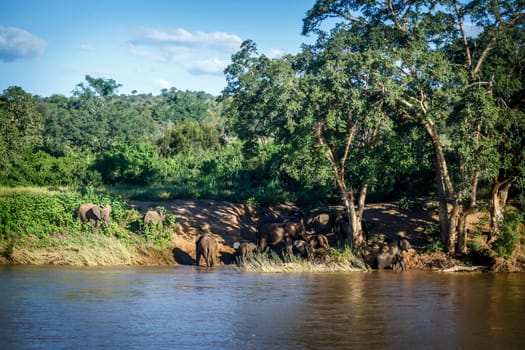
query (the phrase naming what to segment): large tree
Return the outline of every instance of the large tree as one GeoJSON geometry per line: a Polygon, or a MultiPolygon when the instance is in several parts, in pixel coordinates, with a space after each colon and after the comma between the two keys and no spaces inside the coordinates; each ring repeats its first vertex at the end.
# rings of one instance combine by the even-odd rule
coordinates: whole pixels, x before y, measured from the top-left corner
{"type": "Polygon", "coordinates": [[[381,161],[379,149],[391,130],[391,122],[382,109],[383,101],[377,90],[368,84],[369,77],[362,70],[363,64],[378,64],[375,60],[343,50],[357,38],[348,32],[335,30],[332,34],[321,37],[315,45],[305,47],[301,54],[273,60],[257,53],[254,42],[244,42],[239,52],[233,56],[233,63],[226,69],[228,84],[222,95],[228,102],[227,113],[237,134],[251,145],[270,139],[284,145],[286,152],[282,159],[298,158],[303,161],[301,168],[312,170],[302,176],[316,177],[321,173],[331,173],[332,182],[339,191],[348,217],[348,238],[353,245],[357,246],[365,242],[361,225],[368,187],[377,182],[381,161]],[[330,167],[322,166],[323,159],[330,167]],[[311,169],[307,164],[318,164],[311,169]]]}
{"type": "MultiPolygon", "coordinates": [[[[359,39],[344,50],[364,53],[382,60],[381,65],[364,67],[369,83],[381,91],[392,112],[402,117],[414,120],[425,130],[432,142],[435,159],[441,238],[450,254],[458,249],[462,251],[466,248],[466,231],[462,222],[475,202],[475,189],[487,159],[481,132],[491,125],[494,113],[499,116],[498,108],[490,96],[493,86],[499,83],[482,75],[495,45],[516,27],[524,24],[523,4],[510,1],[479,1],[461,2],[454,0],[432,1],[389,0],[383,1],[333,0],[318,0],[304,19],[303,33],[321,33],[321,24],[328,18],[337,18],[340,23],[335,27],[359,35],[359,39]],[[453,138],[452,128],[462,131],[462,138],[453,138]],[[452,58],[450,52],[451,48],[460,48],[452,58]],[[474,114],[469,106],[477,106],[474,114]],[[463,205],[470,196],[470,204],[463,205]],[[453,159],[446,156],[454,153],[453,159]]],[[[524,44],[516,42],[515,49],[524,44]]]]}

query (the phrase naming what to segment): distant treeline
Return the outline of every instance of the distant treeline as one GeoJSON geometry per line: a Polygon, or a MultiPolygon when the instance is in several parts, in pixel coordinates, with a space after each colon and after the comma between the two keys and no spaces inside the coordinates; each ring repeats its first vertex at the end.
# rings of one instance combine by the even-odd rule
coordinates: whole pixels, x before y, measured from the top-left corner
{"type": "MultiPolygon", "coordinates": [[[[204,92],[181,91],[174,88],[162,91],[160,95],[145,94],[117,95],[119,85],[113,80],[86,76],[86,82],[77,85],[72,96],[54,95],[47,97],[33,96],[19,87],[8,87],[0,96],[0,150],[4,160],[0,165],[0,185],[73,186],[153,186],[167,188],[170,197],[206,197],[242,200],[263,203],[284,200],[321,200],[337,196],[328,164],[313,164],[306,155],[301,159],[291,159],[286,147],[292,147],[267,140],[254,147],[241,140],[232,132],[222,111],[225,103],[204,92]]],[[[406,195],[415,188],[419,195],[432,189],[431,161],[423,154],[413,153],[414,165],[403,172],[393,172],[394,177],[388,181],[378,182],[377,191],[387,195],[400,186],[406,195]],[[416,188],[406,185],[415,182],[424,182],[416,188]]]]}

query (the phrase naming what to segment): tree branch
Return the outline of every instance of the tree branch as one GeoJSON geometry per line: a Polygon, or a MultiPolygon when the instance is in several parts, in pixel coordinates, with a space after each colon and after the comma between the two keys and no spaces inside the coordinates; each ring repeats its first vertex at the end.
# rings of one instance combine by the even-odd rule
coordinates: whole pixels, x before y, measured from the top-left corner
{"type": "Polygon", "coordinates": [[[457,22],[458,28],[462,36],[463,43],[467,58],[469,70],[472,66],[472,58],[470,50],[468,45],[468,41],[466,35],[463,25],[462,16],[459,10],[458,5],[456,0],[454,0],[454,6],[457,17],[457,22]]]}
{"type": "Polygon", "coordinates": [[[392,0],[387,0],[388,2],[388,6],[391,14],[393,18],[393,20],[395,24],[398,29],[404,32],[406,31],[406,27],[401,25],[398,20],[397,15],[393,6],[392,0]]]}
{"type": "Polygon", "coordinates": [[[354,121],[356,122],[353,124],[348,132],[346,141],[344,154],[342,158],[341,157],[340,165],[343,170],[347,158],[349,154],[350,147],[353,141],[354,136],[357,129],[358,121],[354,121]]]}
{"type": "Polygon", "coordinates": [[[495,35],[490,41],[480,56],[476,65],[476,66],[472,72],[472,76],[475,77],[481,68],[481,66],[485,60],[488,56],[489,52],[493,48],[496,43],[497,39],[495,35]]]}

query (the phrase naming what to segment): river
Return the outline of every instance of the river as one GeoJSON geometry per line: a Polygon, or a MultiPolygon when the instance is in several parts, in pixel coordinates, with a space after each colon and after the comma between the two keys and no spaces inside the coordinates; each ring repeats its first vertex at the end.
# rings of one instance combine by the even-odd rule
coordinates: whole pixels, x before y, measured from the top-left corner
{"type": "Polygon", "coordinates": [[[525,274],[402,272],[387,271],[336,273],[269,274],[240,272],[228,267],[209,269],[185,266],[161,267],[76,268],[71,267],[0,266],[0,349],[410,349],[523,349],[525,342],[525,274]]]}

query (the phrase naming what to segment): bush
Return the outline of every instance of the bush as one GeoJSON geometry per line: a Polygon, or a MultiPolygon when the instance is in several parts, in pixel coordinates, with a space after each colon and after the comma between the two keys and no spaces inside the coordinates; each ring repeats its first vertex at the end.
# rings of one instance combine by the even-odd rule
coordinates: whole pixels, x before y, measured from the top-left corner
{"type": "Polygon", "coordinates": [[[156,148],[150,144],[141,143],[137,144],[129,145],[122,144],[117,146],[113,149],[102,153],[98,156],[92,168],[97,170],[102,176],[105,183],[114,185],[117,184],[147,185],[160,183],[163,179],[161,175],[162,162],[156,148]]]}
{"type": "Polygon", "coordinates": [[[503,224],[501,234],[496,240],[493,244],[493,250],[500,256],[506,259],[510,258],[513,254],[514,250],[520,241],[523,235],[523,230],[524,216],[522,212],[515,212],[507,211],[503,224]]]}
{"type": "Polygon", "coordinates": [[[91,185],[96,186],[102,183],[100,174],[90,168],[92,157],[90,154],[84,154],[72,152],[62,157],[55,157],[43,151],[29,152],[24,155],[20,162],[10,169],[9,176],[5,176],[0,183],[6,185],[26,185],[49,186],[74,186],[91,185]]]}
{"type": "Polygon", "coordinates": [[[443,242],[441,241],[439,229],[439,224],[430,224],[425,227],[423,232],[427,239],[427,243],[424,249],[424,253],[439,252],[444,250],[443,242]]]}
{"type": "Polygon", "coordinates": [[[62,193],[54,195],[34,194],[13,194],[8,197],[4,198],[0,202],[0,238],[10,238],[16,236],[24,236],[33,235],[39,238],[45,238],[53,233],[69,231],[68,232],[81,230],[80,222],[75,217],[75,213],[80,201],[79,197],[73,194],[62,193]]]}

